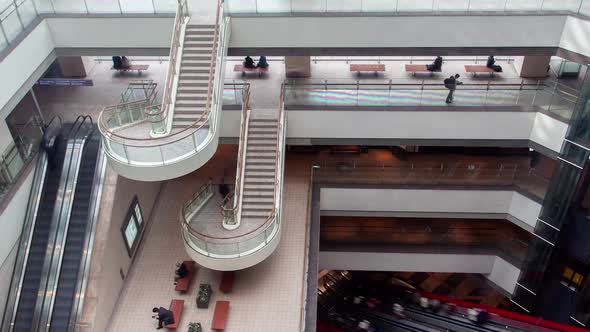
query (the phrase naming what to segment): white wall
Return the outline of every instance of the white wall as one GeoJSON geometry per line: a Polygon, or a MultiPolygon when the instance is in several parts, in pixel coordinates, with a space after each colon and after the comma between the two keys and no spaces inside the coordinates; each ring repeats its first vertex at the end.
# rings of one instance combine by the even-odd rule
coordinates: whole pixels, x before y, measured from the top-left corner
{"type": "Polygon", "coordinates": [[[3,229],[0,233],[0,264],[6,259],[15,244],[19,240],[27,208],[28,201],[32,183],[34,176],[34,169],[26,177],[0,216],[0,229],[3,229]]]}
{"type": "Polygon", "coordinates": [[[567,17],[563,30],[559,46],[570,51],[578,53],[586,56],[590,56],[590,23],[587,19],[572,17],[567,17]]]}
{"type": "Polygon", "coordinates": [[[568,124],[555,119],[547,115],[541,113],[537,113],[534,122],[530,136],[530,140],[535,142],[545,147],[557,152],[560,152],[563,141],[567,132],[568,124]]]}
{"type": "Polygon", "coordinates": [[[320,251],[319,256],[319,269],[345,270],[362,271],[399,271],[422,272],[465,273],[477,273],[488,274],[492,273],[496,255],[444,254],[408,253],[359,252],[320,251]]]}
{"type": "Polygon", "coordinates": [[[491,272],[485,276],[492,282],[503,289],[510,294],[513,294],[520,273],[520,269],[509,263],[500,257],[495,256],[493,267],[491,272]]]}
{"type": "Polygon", "coordinates": [[[525,229],[531,231],[537,221],[540,205],[526,197],[509,190],[442,190],[420,189],[387,189],[365,188],[322,188],[320,194],[320,210],[325,211],[362,212],[400,212],[441,213],[496,214],[508,214],[515,213],[514,217],[521,220],[526,224],[533,227],[525,229]]]}
{"type": "Polygon", "coordinates": [[[538,216],[539,216],[542,206],[541,204],[537,202],[532,200],[525,196],[515,191],[512,196],[512,197],[508,211],[508,214],[524,222],[529,226],[534,229],[536,225],[538,216]]]}
{"type": "Polygon", "coordinates": [[[68,48],[170,48],[174,18],[169,17],[137,18],[124,17],[120,18],[79,17],[73,18],[49,18],[45,19],[53,37],[55,47],[68,48]]]}
{"type": "Polygon", "coordinates": [[[566,16],[452,16],[423,16],[373,17],[369,16],[349,17],[233,17],[231,21],[232,33],[230,48],[272,47],[343,47],[347,48],[370,47],[540,47],[557,47],[560,43],[560,39],[566,16]],[[254,33],[258,31],[265,33],[254,33]]]}
{"type": "Polygon", "coordinates": [[[240,135],[240,128],[242,112],[240,111],[221,111],[221,117],[220,138],[238,138],[240,135]]]}
{"type": "Polygon", "coordinates": [[[16,259],[16,255],[18,250],[18,246],[16,243],[4,261],[0,265],[0,313],[4,312],[6,304],[6,300],[8,296],[14,266],[16,259]]]}
{"type": "Polygon", "coordinates": [[[454,112],[444,111],[325,111],[313,110],[309,111],[289,110],[287,114],[288,119],[287,138],[385,138],[392,139],[396,138],[413,139],[492,139],[515,140],[528,140],[531,132],[536,112],[479,112],[458,111],[454,112]]]}
{"type": "MultiPolygon", "coordinates": [[[[3,108],[42,63],[45,59],[53,53],[54,46],[52,37],[46,21],[43,21],[0,62],[0,72],[2,79],[0,79],[0,109],[3,108]]],[[[0,152],[13,141],[6,126],[2,125],[0,129],[0,152]]],[[[12,110],[4,110],[1,119],[5,119],[9,115],[12,110]]]]}

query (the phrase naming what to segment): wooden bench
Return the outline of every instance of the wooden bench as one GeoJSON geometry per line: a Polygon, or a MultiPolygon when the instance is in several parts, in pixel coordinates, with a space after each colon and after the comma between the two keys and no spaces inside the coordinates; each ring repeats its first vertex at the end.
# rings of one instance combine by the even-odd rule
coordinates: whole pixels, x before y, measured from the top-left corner
{"type": "Polygon", "coordinates": [[[495,71],[491,68],[486,67],[485,65],[465,65],[465,71],[469,73],[473,73],[474,78],[475,77],[477,73],[490,73],[492,77],[493,76],[494,76],[495,71]]]}
{"type": "Polygon", "coordinates": [[[184,261],[183,263],[186,267],[188,272],[186,276],[183,278],[178,279],[176,283],[175,290],[181,292],[186,292],[189,290],[191,282],[195,272],[196,272],[195,263],[194,261],[184,261]]]}
{"type": "Polygon", "coordinates": [[[235,278],[235,272],[233,271],[227,271],[223,272],[221,281],[219,290],[227,294],[233,290],[233,286],[235,278]]]}
{"type": "Polygon", "coordinates": [[[360,75],[361,72],[374,72],[376,76],[378,72],[384,72],[385,70],[385,65],[383,64],[350,64],[350,71],[352,72],[356,72],[360,75]]]}
{"type": "Polygon", "coordinates": [[[243,77],[247,72],[249,73],[251,72],[258,73],[259,76],[263,76],[261,75],[269,71],[269,67],[265,67],[265,68],[262,67],[248,68],[241,64],[236,64],[234,67],[234,72],[241,72],[243,77]]]}
{"type": "Polygon", "coordinates": [[[416,73],[430,73],[431,77],[435,72],[441,72],[441,70],[429,71],[426,64],[405,64],[405,68],[406,72],[411,72],[413,76],[416,76],[416,73]]]}
{"type": "Polygon", "coordinates": [[[211,327],[211,329],[216,330],[224,330],[225,328],[228,316],[230,301],[216,301],[215,309],[211,327]]]}
{"type": "Polygon", "coordinates": [[[133,71],[137,71],[140,76],[141,74],[141,73],[149,68],[149,65],[129,65],[131,66],[117,68],[111,67],[111,70],[115,70],[121,72],[133,71]]]}
{"type": "Polygon", "coordinates": [[[164,327],[170,329],[174,329],[178,328],[181,318],[184,306],[184,300],[178,299],[173,299],[170,305],[169,310],[173,312],[174,319],[174,323],[172,324],[164,325],[164,327]]]}

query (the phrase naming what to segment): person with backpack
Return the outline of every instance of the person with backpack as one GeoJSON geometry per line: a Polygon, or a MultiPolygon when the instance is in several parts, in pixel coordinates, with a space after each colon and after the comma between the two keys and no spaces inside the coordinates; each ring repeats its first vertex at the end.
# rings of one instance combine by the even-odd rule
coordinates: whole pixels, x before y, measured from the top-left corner
{"type": "Polygon", "coordinates": [[[153,316],[152,317],[158,320],[158,325],[157,329],[161,329],[166,325],[173,324],[175,323],[174,318],[173,312],[165,308],[161,307],[154,307],[152,311],[152,312],[157,314],[153,316]]]}
{"type": "Polygon", "coordinates": [[[113,66],[113,68],[118,70],[122,68],[123,66],[122,60],[121,56],[112,56],[113,66]]]}
{"type": "Polygon", "coordinates": [[[449,91],[449,92],[446,99],[446,103],[449,104],[453,102],[454,93],[456,89],[457,85],[459,85],[464,84],[457,79],[461,76],[458,74],[456,74],[444,80],[444,84],[445,86],[449,91]]]}
{"type": "Polygon", "coordinates": [[[268,68],[269,66],[269,62],[268,64],[266,56],[262,55],[261,55],[258,62],[257,67],[260,68],[268,68]]]}

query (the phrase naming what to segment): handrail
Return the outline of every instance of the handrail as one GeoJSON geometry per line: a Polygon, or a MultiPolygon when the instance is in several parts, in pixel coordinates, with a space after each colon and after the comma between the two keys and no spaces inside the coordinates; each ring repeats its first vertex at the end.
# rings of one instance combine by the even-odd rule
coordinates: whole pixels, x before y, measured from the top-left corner
{"type": "MultiPolygon", "coordinates": [[[[138,138],[122,136],[113,132],[106,126],[105,126],[103,121],[98,122],[100,123],[99,129],[103,132],[103,136],[116,137],[125,140],[125,145],[132,147],[148,147],[161,146],[164,144],[168,145],[184,139],[195,132],[201,129],[205,126],[210,113],[210,102],[212,99],[214,83],[213,70],[212,71],[213,65],[218,66],[215,53],[222,51],[218,49],[219,33],[219,29],[222,22],[220,22],[223,1],[219,0],[217,11],[216,24],[214,42],[212,49],[212,58],[210,66],[210,74],[208,88],[208,95],[206,107],[200,117],[191,124],[180,130],[168,135],[146,138],[138,138]],[[129,141],[143,142],[149,144],[130,144],[129,141]],[[165,143],[158,143],[161,141],[165,141],[165,143]],[[175,137],[171,140],[169,139],[175,137]]],[[[149,116],[155,116],[163,114],[162,119],[167,119],[169,114],[168,112],[161,111],[158,113],[150,113],[149,116]]],[[[174,63],[171,55],[170,64],[174,63]]],[[[170,94],[164,92],[165,96],[170,94]]],[[[167,87],[169,84],[167,81],[167,87]]]]}
{"type": "Polygon", "coordinates": [[[19,246],[7,296],[2,322],[0,330],[7,331],[11,330],[15,320],[19,303],[29,255],[32,240],[44,185],[46,179],[48,159],[45,153],[39,155],[35,171],[25,217],[19,242],[19,246]]]}
{"type": "MultiPolygon", "coordinates": [[[[228,193],[221,203],[220,207],[222,216],[224,217],[224,224],[226,220],[235,219],[241,217],[237,214],[239,211],[239,206],[242,193],[242,180],[245,170],[245,158],[247,147],[247,132],[249,117],[249,113],[250,109],[249,105],[250,91],[250,84],[246,82],[243,99],[242,108],[242,118],[239,148],[237,161],[238,165],[236,173],[235,189],[233,193],[228,193]],[[227,208],[225,207],[231,198],[234,198],[232,206],[227,208]]],[[[232,222],[226,224],[237,224],[236,219],[232,222]]]]}
{"type": "MultiPolygon", "coordinates": [[[[186,202],[183,205],[181,209],[180,218],[184,228],[186,230],[192,235],[199,238],[211,240],[229,240],[243,237],[258,233],[261,228],[268,229],[276,215],[277,198],[278,194],[278,188],[281,174],[279,166],[282,153],[279,145],[282,141],[282,128],[281,119],[283,115],[284,83],[281,87],[281,92],[279,104],[277,123],[276,160],[275,158],[276,165],[274,182],[275,188],[273,194],[273,206],[268,218],[264,223],[245,233],[233,236],[213,236],[201,233],[193,228],[190,223],[186,218],[188,214],[186,209],[195,199],[198,195],[198,193],[194,195],[192,199],[186,202]]],[[[202,186],[200,191],[204,190],[202,186]]]]}

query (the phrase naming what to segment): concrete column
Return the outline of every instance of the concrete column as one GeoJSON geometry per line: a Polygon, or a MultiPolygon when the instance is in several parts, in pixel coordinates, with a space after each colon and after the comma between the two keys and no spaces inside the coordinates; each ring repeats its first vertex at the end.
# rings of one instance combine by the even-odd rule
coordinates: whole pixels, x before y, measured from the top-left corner
{"type": "Polygon", "coordinates": [[[57,59],[60,66],[62,76],[68,78],[86,77],[88,72],[93,68],[94,62],[91,57],[71,56],[62,56],[57,59]]]}
{"type": "Polygon", "coordinates": [[[548,76],[548,70],[550,62],[551,56],[525,56],[523,57],[516,57],[514,63],[515,68],[520,77],[525,78],[544,78],[548,76]]]}
{"type": "Polygon", "coordinates": [[[286,77],[291,78],[306,78],[311,76],[311,58],[308,56],[285,56],[285,67],[286,77]]]}

